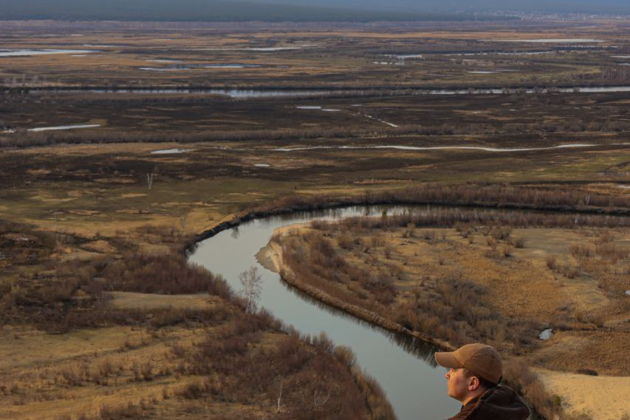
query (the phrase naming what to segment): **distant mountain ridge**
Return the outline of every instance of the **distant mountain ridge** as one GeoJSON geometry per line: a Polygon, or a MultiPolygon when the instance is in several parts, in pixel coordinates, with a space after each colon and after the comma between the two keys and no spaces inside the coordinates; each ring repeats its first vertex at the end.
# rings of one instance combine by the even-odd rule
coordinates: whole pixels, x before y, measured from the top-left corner
{"type": "Polygon", "coordinates": [[[99,0],[0,0],[0,20],[46,19],[65,20],[130,20],[153,21],[321,21],[428,20],[466,20],[465,16],[445,12],[433,13],[425,13],[418,11],[411,13],[407,10],[388,10],[366,9],[350,1],[347,8],[343,0],[338,3],[323,0],[314,7],[313,2],[284,0],[277,1],[271,0],[99,0]]]}
{"type": "Polygon", "coordinates": [[[115,20],[176,21],[308,21],[449,20],[483,19],[498,11],[565,13],[630,14],[630,0],[529,0],[525,2],[518,0],[325,0],[41,0],[0,0],[0,19],[115,20]]]}

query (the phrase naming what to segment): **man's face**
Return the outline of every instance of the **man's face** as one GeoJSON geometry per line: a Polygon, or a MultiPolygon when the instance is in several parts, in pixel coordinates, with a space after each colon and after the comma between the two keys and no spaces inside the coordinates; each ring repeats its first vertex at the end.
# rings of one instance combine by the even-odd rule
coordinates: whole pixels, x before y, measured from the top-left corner
{"type": "Polygon", "coordinates": [[[458,369],[451,368],[445,375],[447,382],[448,395],[453,398],[461,402],[465,399],[469,391],[468,386],[469,386],[470,378],[466,376],[465,370],[462,368],[456,368],[458,369]]]}

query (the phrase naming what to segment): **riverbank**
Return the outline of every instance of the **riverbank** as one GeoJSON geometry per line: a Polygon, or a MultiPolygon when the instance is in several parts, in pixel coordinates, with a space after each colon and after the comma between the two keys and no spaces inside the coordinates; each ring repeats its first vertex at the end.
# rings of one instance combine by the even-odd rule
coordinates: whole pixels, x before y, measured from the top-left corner
{"type": "Polygon", "coordinates": [[[256,256],[259,263],[266,268],[281,275],[283,281],[311,297],[317,300],[356,317],[369,323],[380,327],[393,333],[404,334],[431,344],[436,346],[445,351],[450,351],[456,348],[452,345],[445,341],[412,331],[393,321],[359,306],[350,304],[328,294],[323,291],[300,280],[300,278],[294,274],[289,265],[284,263],[283,258],[282,246],[279,237],[288,234],[291,230],[300,229],[294,225],[288,227],[277,229],[266,247],[262,248],[256,256]]]}

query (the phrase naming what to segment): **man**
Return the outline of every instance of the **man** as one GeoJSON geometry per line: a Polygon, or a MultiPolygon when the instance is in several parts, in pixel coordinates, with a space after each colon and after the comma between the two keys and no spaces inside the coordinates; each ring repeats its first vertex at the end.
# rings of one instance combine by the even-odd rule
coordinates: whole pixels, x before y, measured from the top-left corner
{"type": "Polygon", "coordinates": [[[500,356],[494,347],[478,343],[465,345],[452,352],[435,352],[435,358],[438,364],[450,369],[445,376],[447,380],[448,395],[463,403],[460,412],[448,420],[523,420],[529,418],[529,409],[515,392],[506,386],[499,385],[502,375],[502,362],[500,356]]]}

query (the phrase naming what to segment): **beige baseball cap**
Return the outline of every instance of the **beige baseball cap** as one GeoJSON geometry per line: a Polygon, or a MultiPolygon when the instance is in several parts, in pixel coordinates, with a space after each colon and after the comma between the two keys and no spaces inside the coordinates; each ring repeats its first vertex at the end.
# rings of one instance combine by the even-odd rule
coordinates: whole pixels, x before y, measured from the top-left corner
{"type": "Polygon", "coordinates": [[[499,383],[502,376],[502,363],[500,355],[494,347],[480,343],[474,343],[465,345],[452,352],[435,352],[435,359],[439,365],[448,368],[466,368],[474,374],[495,384],[499,383]]]}

